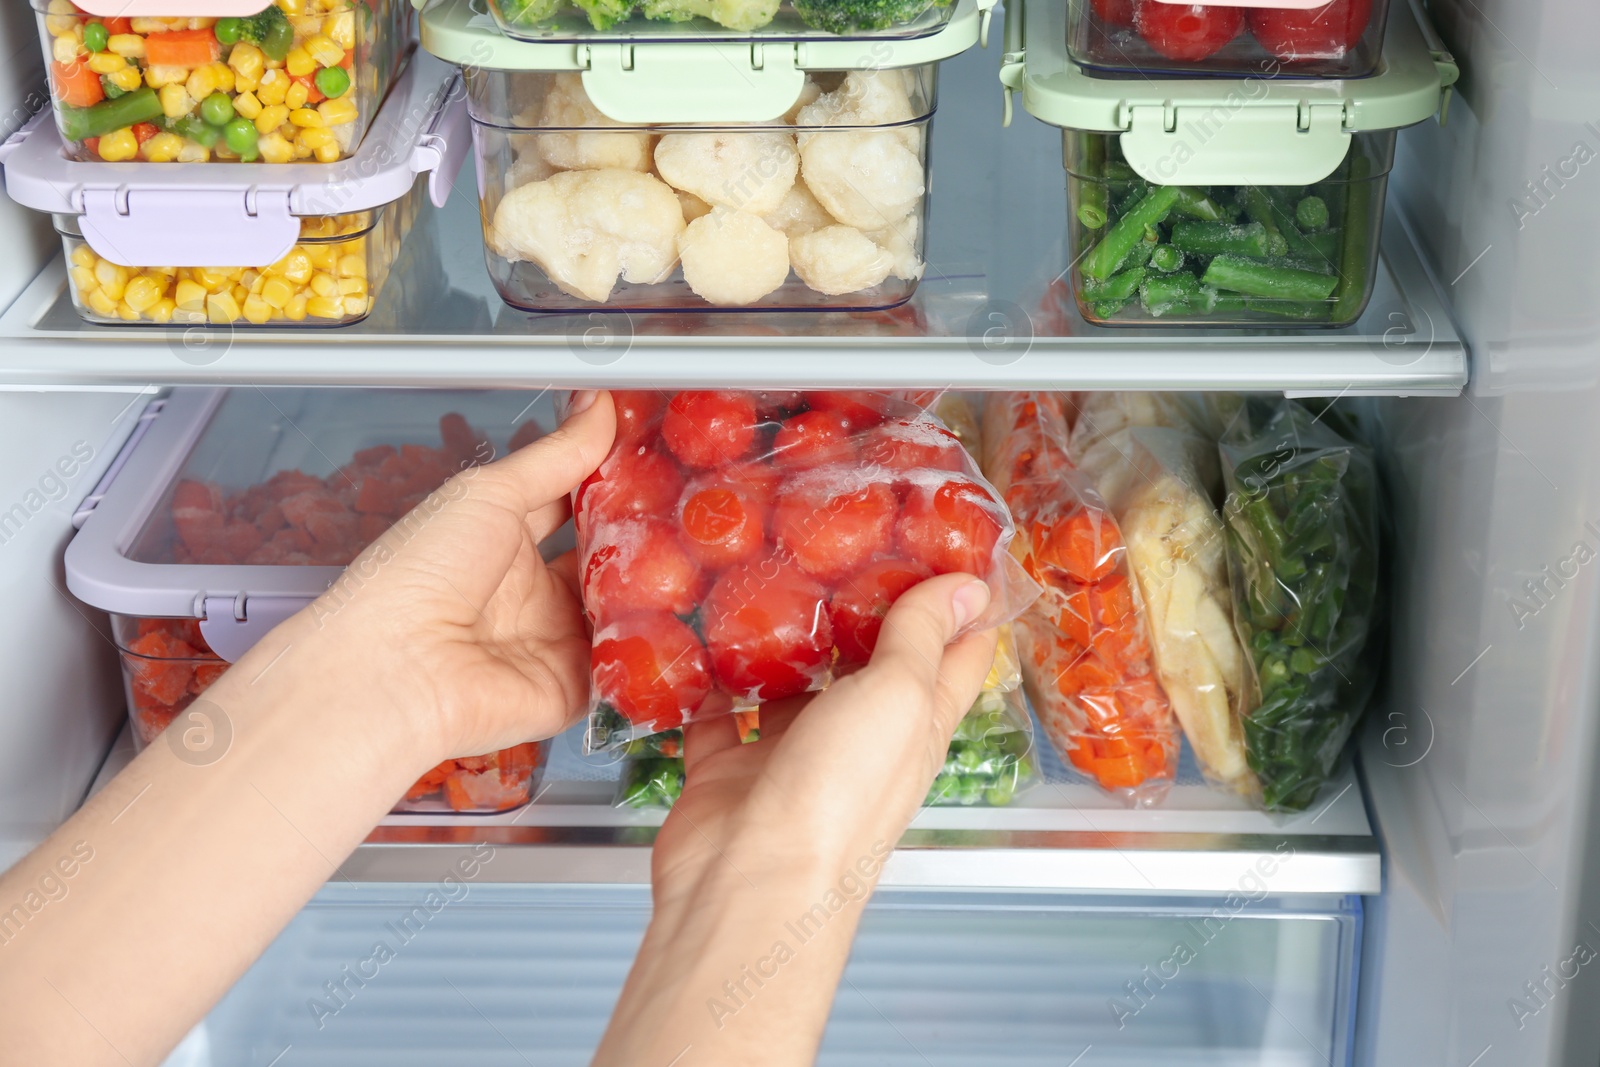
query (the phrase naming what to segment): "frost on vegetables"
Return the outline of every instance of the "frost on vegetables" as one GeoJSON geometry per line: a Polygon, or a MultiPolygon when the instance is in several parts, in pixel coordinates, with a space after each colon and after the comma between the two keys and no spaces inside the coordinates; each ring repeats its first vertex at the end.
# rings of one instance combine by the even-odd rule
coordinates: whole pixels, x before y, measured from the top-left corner
{"type": "Polygon", "coordinates": [[[1036,592],[1005,554],[1013,530],[1005,508],[957,440],[937,420],[906,401],[875,393],[614,392],[619,431],[612,452],[574,495],[583,601],[593,626],[591,743],[616,747],[638,736],[823,687],[870,657],[890,605],[908,589],[932,575],[959,571],[976,574],[992,585],[994,602],[981,626],[1004,622],[1036,592]]]}
{"type": "Polygon", "coordinates": [[[1177,725],[1156,673],[1118,525],[1084,474],[1075,468],[1068,453],[1065,402],[1057,393],[996,393],[986,399],[983,432],[986,471],[1001,490],[1018,526],[1012,549],[1031,576],[1045,587],[1044,595],[1022,615],[1017,630],[1025,683],[1045,733],[1065,760],[1106,789],[1141,805],[1157,803],[1176,777],[1179,746],[1177,725]]]}
{"type": "Polygon", "coordinates": [[[1254,666],[1250,689],[1241,705],[1248,758],[1261,784],[1265,806],[1272,811],[1305,811],[1329,777],[1372,692],[1375,671],[1367,650],[1379,598],[1378,482],[1371,450],[1354,439],[1353,430],[1332,407],[1317,413],[1295,401],[1250,398],[1241,406],[1221,445],[1229,564],[1238,632],[1254,666]]]}
{"type": "Polygon", "coordinates": [[[87,15],[67,0],[47,0],[40,14],[59,126],[73,157],[82,160],[166,162],[242,161],[247,162],[338,161],[353,151],[363,126],[398,71],[405,51],[410,5],[399,0],[278,0],[249,17],[102,17],[87,15]]]}
{"type": "Polygon", "coordinates": [[[491,146],[502,141],[500,193],[486,192],[487,245],[512,271],[502,290],[518,288],[516,263],[529,263],[564,294],[598,304],[661,299],[638,287],[662,286],[681,272],[681,283],[696,300],[712,307],[782,306],[785,286],[862,305],[903,301],[910,287],[885,282],[915,283],[923,274],[919,237],[926,186],[925,125],[912,101],[916,74],[899,70],[849,72],[827,92],[810,76],[785,125],[654,133],[620,124],[598,112],[575,73],[519,75],[518,86],[539,86],[514,119],[527,132],[480,134],[491,146]]]}

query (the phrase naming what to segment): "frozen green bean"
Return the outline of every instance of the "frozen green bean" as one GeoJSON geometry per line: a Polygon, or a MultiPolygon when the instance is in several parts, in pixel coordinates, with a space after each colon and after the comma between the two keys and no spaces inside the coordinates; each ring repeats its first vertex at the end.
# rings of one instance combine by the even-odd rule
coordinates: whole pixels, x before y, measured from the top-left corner
{"type": "Polygon", "coordinates": [[[1177,187],[1163,186],[1154,189],[1110,226],[1101,242],[1085,256],[1081,267],[1085,276],[1102,280],[1110,277],[1122,261],[1144,237],[1145,227],[1164,222],[1177,198],[1177,187]]]}
{"type": "Polygon", "coordinates": [[[1311,301],[1326,300],[1340,282],[1336,276],[1234,255],[1217,255],[1209,264],[1201,280],[1218,288],[1242,293],[1248,296],[1279,298],[1294,301],[1311,301]]]}
{"type": "Polygon", "coordinates": [[[1186,253],[1205,256],[1228,254],[1255,257],[1264,257],[1270,254],[1271,245],[1267,230],[1261,223],[1254,221],[1244,224],[1224,222],[1183,221],[1173,224],[1171,242],[1174,247],[1186,253]]]}

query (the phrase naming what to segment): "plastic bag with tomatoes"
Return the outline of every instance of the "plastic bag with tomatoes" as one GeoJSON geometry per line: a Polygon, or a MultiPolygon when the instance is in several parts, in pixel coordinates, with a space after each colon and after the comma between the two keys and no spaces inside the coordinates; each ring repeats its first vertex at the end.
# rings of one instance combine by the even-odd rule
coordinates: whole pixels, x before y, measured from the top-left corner
{"type": "Polygon", "coordinates": [[[1169,702],[1158,680],[1119,528],[1086,476],[1073,466],[1067,447],[1067,397],[1046,393],[992,394],[986,401],[983,434],[986,445],[985,467],[1014,514],[1019,534],[1012,547],[1028,573],[1045,587],[1042,597],[1024,613],[1017,628],[1025,684],[1044,731],[1062,758],[1107,790],[1141,807],[1160,802],[1176,777],[1180,738],[1169,702]]]}
{"type": "Polygon", "coordinates": [[[617,747],[636,737],[816,689],[869,659],[890,604],[908,589],[933,575],[959,571],[977,574],[994,590],[991,606],[970,628],[989,627],[1013,618],[1038,592],[1006,552],[1014,531],[1006,508],[960,443],[933,415],[907,400],[880,392],[616,391],[617,433],[612,452],[573,495],[584,604],[593,628],[590,746],[617,747]]]}

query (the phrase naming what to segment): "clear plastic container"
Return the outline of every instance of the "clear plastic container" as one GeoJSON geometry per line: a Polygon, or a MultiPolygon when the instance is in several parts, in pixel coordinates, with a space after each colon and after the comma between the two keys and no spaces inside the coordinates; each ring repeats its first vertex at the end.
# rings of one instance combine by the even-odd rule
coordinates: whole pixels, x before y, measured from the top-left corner
{"type": "Polygon", "coordinates": [[[530,311],[607,310],[624,311],[888,309],[909,300],[922,274],[928,190],[928,136],[935,106],[937,64],[903,68],[807,74],[798,98],[778,123],[732,125],[629,125],[609,119],[590,101],[579,73],[467,70],[489,273],[506,303],[530,311]]]}
{"type": "Polygon", "coordinates": [[[75,216],[54,214],[55,229],[62,236],[72,302],[86,321],[99,324],[189,324],[308,327],[349,325],[367,317],[399,256],[404,238],[415,222],[427,192],[426,183],[417,183],[403,198],[375,210],[300,219],[301,239],[282,259],[266,267],[124,267],[98,255],[85,239],[75,216]]]}
{"type": "Polygon", "coordinates": [[[580,40],[609,35],[641,38],[704,39],[755,37],[786,39],[838,35],[880,38],[906,38],[936,33],[951,16],[952,0],[865,0],[843,3],[833,0],[747,0],[741,3],[727,0],[539,0],[487,0],[497,25],[507,36],[532,40],[580,40]]]}
{"type": "Polygon", "coordinates": [[[1364,310],[1374,287],[1388,173],[1393,161],[1395,130],[1355,134],[1345,159],[1326,179],[1306,186],[1155,186],[1136,175],[1123,158],[1118,135],[1067,130],[1063,132],[1068,202],[1068,250],[1073,294],[1085,320],[1100,325],[1343,327],[1355,322],[1364,310]]]}
{"type": "MultiPolygon", "coordinates": [[[[144,618],[112,615],[113,631],[120,657],[136,751],[150,746],[225,673],[230,665],[207,646],[196,619],[144,618]]],[[[418,780],[393,810],[397,813],[455,812],[492,813],[522,806],[532,799],[547,757],[547,745],[532,742],[480,756],[443,761],[418,780]]],[[[196,725],[213,725],[201,719],[196,725]]]]}
{"type": "Polygon", "coordinates": [[[260,13],[244,18],[178,17],[101,17],[87,14],[68,0],[33,0],[58,124],[70,158],[81,161],[146,162],[264,161],[272,164],[305,161],[333,162],[352,154],[405,61],[412,37],[412,6],[409,0],[275,0],[260,13]]]}
{"type": "Polygon", "coordinates": [[[1382,53],[1389,0],[1285,0],[1260,6],[1229,4],[1200,5],[1170,0],[1067,0],[1068,49],[1072,59],[1085,66],[1107,71],[1152,74],[1193,73],[1259,77],[1356,78],[1372,74],[1382,53]]]}

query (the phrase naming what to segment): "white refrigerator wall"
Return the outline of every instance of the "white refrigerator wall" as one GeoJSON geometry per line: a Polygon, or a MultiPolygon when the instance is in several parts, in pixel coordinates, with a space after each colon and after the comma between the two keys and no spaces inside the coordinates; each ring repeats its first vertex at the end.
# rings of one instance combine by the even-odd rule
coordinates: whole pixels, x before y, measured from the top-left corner
{"type": "Polygon", "coordinates": [[[1402,136],[1393,193],[1403,205],[1473,351],[1472,384],[1463,400],[1388,402],[1397,535],[1390,699],[1368,725],[1364,755],[1373,808],[1386,844],[1386,893],[1369,911],[1357,1060],[1384,1066],[1594,1065],[1600,1058],[1600,898],[1595,871],[1597,576],[1600,548],[1600,375],[1600,66],[1586,39],[1596,20],[1592,0],[1430,0],[1433,19],[1465,72],[1445,127],[1428,122],[1402,136]]]}

